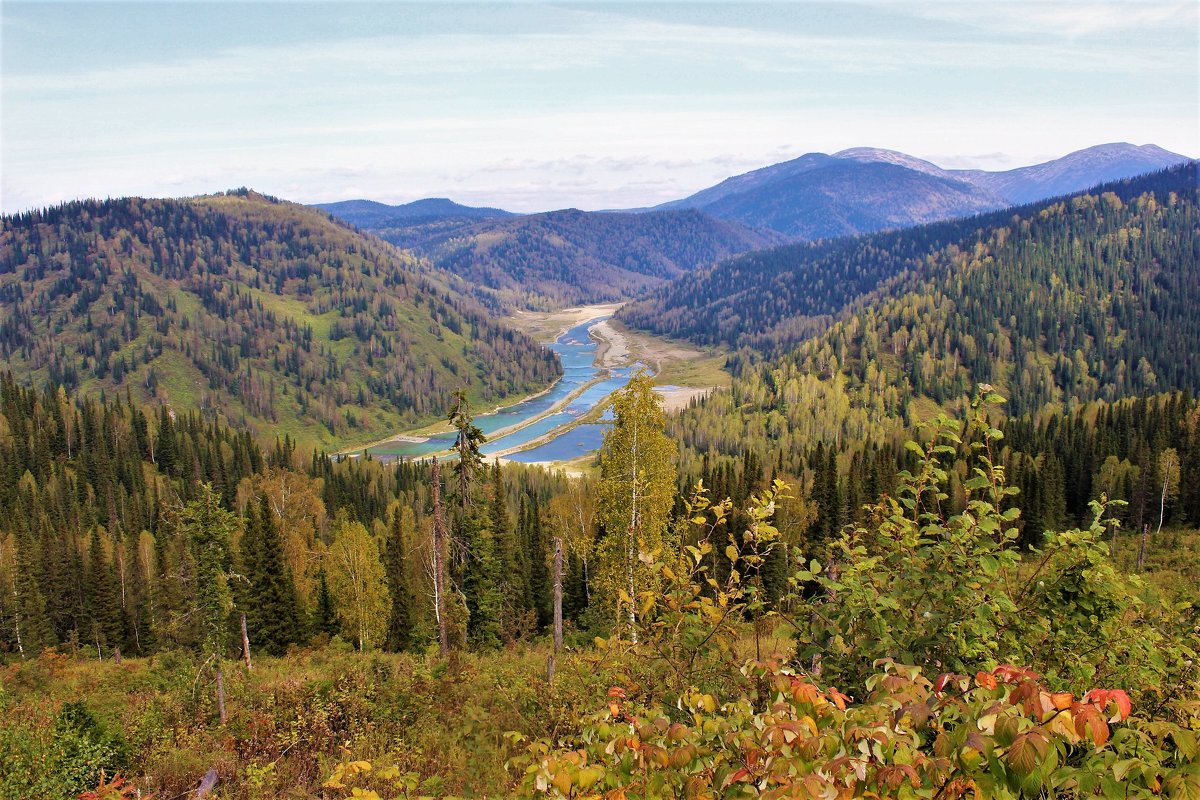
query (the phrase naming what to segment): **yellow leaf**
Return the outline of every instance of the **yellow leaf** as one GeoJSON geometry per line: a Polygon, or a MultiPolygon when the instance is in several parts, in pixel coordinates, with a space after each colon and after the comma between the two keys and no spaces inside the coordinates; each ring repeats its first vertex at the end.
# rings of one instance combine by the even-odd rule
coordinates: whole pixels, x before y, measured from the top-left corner
{"type": "Polygon", "coordinates": [[[568,770],[561,770],[553,776],[551,783],[565,795],[570,795],[572,783],[572,778],[568,770]]]}

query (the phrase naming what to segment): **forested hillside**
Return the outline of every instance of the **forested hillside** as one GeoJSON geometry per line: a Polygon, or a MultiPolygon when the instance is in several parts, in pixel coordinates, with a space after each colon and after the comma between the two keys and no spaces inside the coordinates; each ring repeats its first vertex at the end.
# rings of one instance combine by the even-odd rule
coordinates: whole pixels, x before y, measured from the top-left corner
{"type": "MultiPolygon", "coordinates": [[[[1170,328],[1166,335],[1184,334],[1175,324],[1189,307],[1183,299],[1196,291],[1194,273],[1196,238],[1194,227],[1195,166],[1186,166],[1099,187],[1089,193],[1093,199],[1107,194],[1121,202],[1051,201],[976,217],[863,237],[790,245],[736,257],[670,285],[623,308],[618,316],[631,325],[704,343],[721,343],[778,353],[826,329],[847,306],[867,307],[904,294],[918,294],[953,276],[950,303],[969,294],[975,303],[996,301],[1022,305],[1035,318],[1072,320],[1104,311],[1109,283],[1117,287],[1118,314],[1132,312],[1130,304],[1146,309],[1147,319],[1136,324],[1144,345],[1158,337],[1143,326],[1170,328]],[[1083,309],[1050,307],[1062,300],[1037,288],[1057,275],[1091,300],[1083,309]],[[1149,211],[1138,206],[1136,198],[1149,192],[1159,198],[1149,211]],[[963,272],[964,257],[984,266],[963,272]],[[1173,193],[1181,202],[1158,208],[1173,193]],[[984,286],[988,280],[1003,280],[1003,285],[984,286]],[[957,275],[971,277],[958,287],[957,275]],[[1064,272],[1059,264],[1075,265],[1064,272]]],[[[1094,328],[1086,328],[1087,335],[1099,339],[1094,328]]],[[[1094,317],[1080,323],[1095,326],[1094,317]]]]}
{"type": "MultiPolygon", "coordinates": [[[[672,433],[688,446],[685,461],[696,476],[734,470],[722,483],[738,485],[740,473],[769,470],[802,477],[822,530],[831,533],[857,514],[863,497],[887,490],[889,478],[905,466],[901,444],[916,424],[943,409],[959,412],[978,383],[989,384],[1006,397],[1002,459],[1022,493],[1015,499],[1034,542],[1042,529],[1081,521],[1088,501],[1103,493],[1129,501],[1124,517],[1140,526],[1148,521],[1168,457],[1185,463],[1181,506],[1200,522],[1195,474],[1200,471],[1195,393],[1200,387],[1200,327],[1193,310],[1200,299],[1200,277],[1194,168],[1189,167],[1061,201],[1011,217],[1004,225],[980,229],[967,240],[909,259],[915,266],[854,301],[832,328],[758,365],[745,359],[729,393],[717,393],[671,422],[672,433]]],[[[858,245],[863,253],[884,240],[874,237],[858,245]]]]}
{"type": "Polygon", "coordinates": [[[431,259],[437,266],[482,289],[484,302],[495,296],[506,306],[558,307],[566,305],[627,299],[704,266],[739,253],[788,241],[781,235],[715,219],[695,211],[658,212],[641,214],[567,210],[482,221],[461,217],[406,221],[391,218],[369,228],[382,238],[431,259]]]}
{"type": "Polygon", "coordinates": [[[474,400],[490,402],[540,389],[561,374],[555,358],[530,339],[499,324],[472,301],[453,296],[410,257],[331,220],[323,212],[243,191],[179,201],[131,199],[78,202],[0,220],[0,356],[18,380],[40,386],[48,383],[87,393],[129,391],[137,402],[162,402],[181,412],[194,408],[258,435],[285,433],[307,442],[371,439],[406,424],[445,415],[454,391],[465,386],[474,400]]]}

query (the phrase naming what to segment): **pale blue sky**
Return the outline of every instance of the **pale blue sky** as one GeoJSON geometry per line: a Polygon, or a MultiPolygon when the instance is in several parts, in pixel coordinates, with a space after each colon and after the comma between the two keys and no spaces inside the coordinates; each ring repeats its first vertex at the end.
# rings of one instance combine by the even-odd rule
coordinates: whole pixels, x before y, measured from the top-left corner
{"type": "Polygon", "coordinates": [[[1200,155],[1196,2],[1032,2],[718,4],[212,3],[61,3],[4,1],[0,7],[2,54],[0,203],[6,212],[87,196],[180,196],[245,185],[302,203],[364,197],[395,203],[433,195],[527,212],[571,206],[588,209],[649,205],[685,195],[734,174],[809,152],[867,145],[901,150],[949,167],[1008,168],[1106,141],[1152,142],[1187,155],[1200,155]]]}

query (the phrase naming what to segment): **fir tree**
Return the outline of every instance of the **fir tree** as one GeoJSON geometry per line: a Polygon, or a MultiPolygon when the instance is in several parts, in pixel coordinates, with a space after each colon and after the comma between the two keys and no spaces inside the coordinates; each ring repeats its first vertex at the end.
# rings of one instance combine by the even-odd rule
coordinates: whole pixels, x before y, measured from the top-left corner
{"type": "Polygon", "coordinates": [[[385,552],[385,569],[391,603],[386,645],[389,650],[400,651],[409,647],[413,599],[407,574],[406,540],[414,527],[412,509],[407,507],[397,507],[393,515],[385,552]]]}
{"type": "Polygon", "coordinates": [[[119,647],[123,640],[122,610],[112,567],[105,554],[100,532],[97,528],[92,534],[89,549],[88,565],[85,582],[86,608],[88,623],[87,635],[89,643],[97,648],[98,654],[108,653],[113,647],[119,647]]]}

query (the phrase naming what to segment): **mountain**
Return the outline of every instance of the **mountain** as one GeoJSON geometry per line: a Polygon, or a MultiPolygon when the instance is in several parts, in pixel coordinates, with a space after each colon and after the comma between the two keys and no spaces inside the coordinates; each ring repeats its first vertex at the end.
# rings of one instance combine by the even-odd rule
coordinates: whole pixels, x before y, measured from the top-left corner
{"type": "Polygon", "coordinates": [[[754,230],[737,223],[719,220],[693,210],[634,213],[566,210],[485,220],[448,219],[402,226],[394,220],[370,230],[384,239],[430,259],[438,267],[477,287],[485,301],[490,296],[506,306],[549,306],[618,300],[635,296],[700,267],[742,252],[773,246],[788,240],[773,231],[754,230]]]}
{"type": "MultiPolygon", "coordinates": [[[[832,312],[824,329],[756,363],[741,359],[730,393],[717,393],[672,425],[694,452],[743,453],[766,435],[773,450],[800,454],[817,442],[882,445],[900,440],[912,424],[945,409],[957,414],[981,383],[1009,399],[1004,410],[1015,416],[1177,390],[1195,394],[1200,386],[1200,242],[1196,163],[1165,171],[1099,187],[1086,193],[989,217],[960,241],[946,245],[918,228],[930,245],[923,254],[913,245],[908,268],[832,312]]],[[[886,240],[876,235],[860,240],[864,251],[883,246],[886,240]]],[[[700,318],[720,313],[708,306],[692,306],[687,313],[700,318]]],[[[802,272],[779,282],[815,282],[817,274],[802,272]]]]}
{"type": "Polygon", "coordinates": [[[532,340],[493,321],[483,309],[422,273],[416,259],[331,219],[325,212],[243,191],[184,200],[128,199],[80,202],[0,219],[0,357],[19,380],[41,386],[45,381],[84,391],[133,392],[140,401],[196,409],[267,436],[286,433],[302,441],[321,444],[377,438],[405,425],[443,416],[458,388],[466,386],[473,401],[490,404],[544,387],[562,372],[555,358],[532,340]]]}
{"type": "Polygon", "coordinates": [[[897,163],[844,158],[815,153],[738,176],[679,201],[675,201],[659,208],[693,208],[721,218],[807,240],[825,239],[904,227],[947,218],[967,216],[1003,206],[1005,201],[986,189],[897,163]]]}
{"type": "Polygon", "coordinates": [[[1152,144],[1138,146],[1127,143],[1112,143],[1090,147],[1044,163],[1003,171],[967,170],[945,170],[927,161],[894,151],[875,148],[853,148],[835,153],[834,157],[854,160],[866,163],[891,163],[939,177],[968,183],[992,193],[1007,203],[1017,205],[1074,193],[1107,182],[1146,174],[1187,162],[1188,157],[1171,152],[1152,144]]]}
{"type": "MultiPolygon", "coordinates": [[[[1063,205],[1058,199],[973,217],[853,238],[791,244],[769,250],[744,254],[696,272],[620,309],[619,318],[633,326],[702,343],[751,347],[775,354],[824,331],[849,305],[862,306],[869,294],[927,273],[930,263],[951,253],[972,252],[983,246],[994,231],[1011,228],[1015,214],[1029,221],[1045,211],[1063,205]]],[[[1139,178],[1098,187],[1082,197],[1111,193],[1127,201],[1150,190],[1162,197],[1171,191],[1187,195],[1194,187],[1195,171],[1185,166],[1139,178]]],[[[1080,247],[1088,241],[1080,234],[1080,247]]]]}
{"type": "Polygon", "coordinates": [[[849,148],[830,155],[815,153],[730,178],[684,199],[663,204],[658,209],[695,208],[711,215],[751,226],[769,228],[797,238],[813,240],[906,227],[988,211],[1069,194],[1108,181],[1144,174],[1186,162],[1188,158],[1151,145],[1114,144],[1094,146],[1045,163],[1001,172],[944,169],[931,162],[892,150],[866,147],[849,148]]]}
{"type": "Polygon", "coordinates": [[[341,220],[364,229],[373,229],[386,226],[393,223],[403,225],[449,219],[476,220],[516,216],[511,212],[493,208],[464,206],[445,198],[427,198],[400,205],[391,205],[363,199],[317,204],[313,205],[341,220]]]}
{"type": "Polygon", "coordinates": [[[1073,193],[1101,183],[1145,174],[1187,162],[1188,157],[1173,153],[1152,144],[1137,146],[1127,143],[1113,143],[1091,147],[1045,163],[999,172],[976,170],[956,170],[951,173],[972,184],[994,192],[1014,204],[1018,204],[1073,193]]]}

